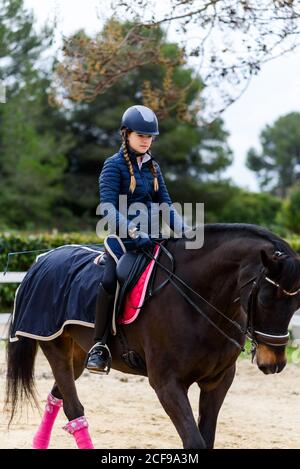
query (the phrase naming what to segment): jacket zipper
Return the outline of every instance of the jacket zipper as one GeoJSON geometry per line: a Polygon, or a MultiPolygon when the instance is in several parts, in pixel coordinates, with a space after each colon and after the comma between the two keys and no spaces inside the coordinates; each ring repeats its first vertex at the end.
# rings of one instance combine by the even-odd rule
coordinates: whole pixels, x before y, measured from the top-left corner
{"type": "Polygon", "coordinates": [[[140,169],[139,166],[137,162],[136,162],[138,169],[139,172],[142,180],[144,189],[147,195],[148,195],[149,190],[148,192],[147,185],[145,183],[145,178],[144,174],[142,170],[143,168],[143,164],[142,164],[140,169]]]}

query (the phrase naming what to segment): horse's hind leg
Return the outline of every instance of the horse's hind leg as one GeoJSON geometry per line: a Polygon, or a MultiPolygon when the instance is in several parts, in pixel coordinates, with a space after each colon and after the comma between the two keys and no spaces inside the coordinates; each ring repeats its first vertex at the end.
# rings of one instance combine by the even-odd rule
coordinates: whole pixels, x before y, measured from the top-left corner
{"type": "MultiPolygon", "coordinates": [[[[33,448],[38,449],[47,449],[49,445],[50,440],[53,427],[55,421],[61,406],[63,405],[62,395],[56,383],[55,383],[51,391],[48,396],[46,405],[42,420],[36,433],[33,440],[33,448]]],[[[84,367],[86,355],[86,352],[84,351],[74,342],[73,347],[73,362],[74,378],[75,380],[80,377],[85,367],[84,367]]]]}
{"type": "MultiPolygon", "coordinates": [[[[63,409],[69,421],[70,422],[63,428],[73,435],[79,448],[84,449],[91,449],[93,446],[88,430],[88,425],[84,413],[84,409],[78,397],[75,385],[75,375],[73,365],[73,357],[74,343],[72,338],[68,334],[63,334],[54,340],[47,342],[40,342],[40,345],[51,367],[56,383],[58,389],[63,401],[63,409]]],[[[78,365],[77,373],[81,374],[82,370],[82,366],[78,365]]],[[[81,357],[84,363],[84,358],[85,354],[81,353],[81,357]]]]}
{"type": "Polygon", "coordinates": [[[215,389],[206,392],[201,390],[199,404],[199,413],[198,426],[208,448],[213,448],[218,415],[226,395],[232,383],[235,373],[235,364],[227,371],[219,385],[215,389]]]}
{"type": "Polygon", "coordinates": [[[35,449],[47,449],[49,445],[50,440],[53,426],[61,406],[62,406],[62,399],[55,397],[51,392],[47,397],[47,401],[42,419],[37,431],[34,436],[33,441],[32,447],[35,449]]]}
{"type": "MultiPolygon", "coordinates": [[[[86,352],[75,342],[73,342],[73,363],[74,379],[75,381],[80,377],[83,372],[85,368],[86,352]]],[[[55,383],[51,391],[51,394],[57,398],[62,400],[62,396],[56,382],[55,383]]]]}

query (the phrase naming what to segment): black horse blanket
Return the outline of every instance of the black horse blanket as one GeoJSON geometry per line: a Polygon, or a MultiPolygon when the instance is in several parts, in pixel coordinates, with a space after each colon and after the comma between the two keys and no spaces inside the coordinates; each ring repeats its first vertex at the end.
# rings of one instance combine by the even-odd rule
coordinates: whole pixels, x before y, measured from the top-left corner
{"type": "Polygon", "coordinates": [[[104,264],[98,264],[94,262],[103,251],[98,246],[65,245],[48,252],[37,257],[35,262],[30,268],[16,293],[12,324],[10,336],[10,341],[18,340],[18,335],[43,340],[51,340],[61,334],[65,325],[70,324],[78,324],[90,327],[94,327],[96,300],[99,286],[104,270],[104,264]]]}

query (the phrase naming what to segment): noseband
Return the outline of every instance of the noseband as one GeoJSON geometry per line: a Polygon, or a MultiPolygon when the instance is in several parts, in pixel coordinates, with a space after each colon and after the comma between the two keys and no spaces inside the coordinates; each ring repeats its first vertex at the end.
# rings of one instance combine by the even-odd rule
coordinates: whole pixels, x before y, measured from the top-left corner
{"type": "MultiPolygon", "coordinates": [[[[288,331],[286,334],[281,335],[277,334],[270,334],[254,329],[254,315],[256,307],[257,298],[262,281],[265,280],[279,288],[281,286],[270,279],[265,275],[265,269],[263,268],[260,273],[259,276],[252,279],[245,284],[242,288],[248,284],[253,280],[252,286],[248,300],[247,305],[247,325],[246,332],[248,336],[252,343],[252,348],[255,349],[258,344],[262,344],[270,346],[287,346],[290,336],[288,331]]],[[[282,290],[285,295],[293,296],[299,293],[300,289],[296,292],[287,292],[284,290],[282,290]]]]}

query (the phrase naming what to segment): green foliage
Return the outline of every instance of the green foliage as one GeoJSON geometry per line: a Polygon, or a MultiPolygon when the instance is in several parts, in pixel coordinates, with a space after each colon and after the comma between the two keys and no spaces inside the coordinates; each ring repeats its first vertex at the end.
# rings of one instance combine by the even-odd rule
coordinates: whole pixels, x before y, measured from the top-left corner
{"type": "Polygon", "coordinates": [[[300,187],[299,185],[297,185],[290,189],[287,197],[284,201],[282,209],[281,218],[284,225],[290,230],[298,234],[300,234],[300,187]]]}
{"type": "Polygon", "coordinates": [[[265,193],[250,193],[237,188],[236,193],[225,206],[221,216],[223,221],[230,222],[238,222],[251,223],[265,226],[271,229],[276,229],[275,219],[277,214],[281,207],[282,202],[279,198],[265,193]]]}
{"type": "Polygon", "coordinates": [[[23,1],[19,0],[3,1],[0,6],[1,21],[0,26],[1,56],[4,60],[0,73],[0,79],[4,79],[7,86],[7,102],[0,106],[0,180],[1,187],[0,200],[0,229],[7,227],[31,229],[37,226],[52,226],[54,220],[67,214],[59,212],[59,204],[64,191],[62,176],[66,167],[66,159],[64,154],[68,147],[68,134],[65,130],[65,120],[59,112],[49,106],[47,92],[50,82],[45,73],[38,70],[38,62],[52,40],[53,32],[48,26],[37,33],[34,29],[34,16],[23,9],[23,1]]]}
{"type": "Polygon", "coordinates": [[[12,83],[10,87],[10,95],[16,93],[33,74],[33,65],[39,60],[42,53],[52,44],[53,36],[51,27],[45,26],[37,33],[33,27],[34,23],[34,18],[32,13],[24,8],[24,0],[1,0],[0,5],[0,56],[2,60],[2,64],[0,70],[0,79],[5,80],[9,78],[12,83]]]}
{"type": "Polygon", "coordinates": [[[286,239],[286,240],[296,252],[300,254],[300,238],[295,236],[287,238],[286,239]]]}
{"type": "Polygon", "coordinates": [[[278,118],[272,126],[267,125],[260,135],[260,139],[262,150],[260,153],[253,149],[249,149],[247,160],[247,166],[256,173],[260,186],[264,189],[273,191],[283,198],[286,195],[288,188],[292,187],[300,177],[300,113],[294,112],[278,118]]]}
{"type": "Polygon", "coordinates": [[[186,177],[176,181],[170,181],[168,185],[175,196],[173,201],[178,200],[182,202],[203,202],[205,206],[205,219],[206,223],[222,222],[233,223],[252,223],[261,225],[276,231],[280,229],[276,220],[282,204],[281,200],[277,197],[264,193],[250,193],[234,185],[229,181],[204,181],[200,183],[192,177],[186,177]]]}
{"type": "Polygon", "coordinates": [[[184,174],[196,179],[198,183],[207,180],[208,178],[219,179],[221,174],[232,162],[232,153],[227,143],[227,139],[228,135],[223,128],[223,122],[221,119],[217,120],[210,126],[200,127],[195,124],[183,123],[179,123],[175,120],[168,119],[161,124],[161,134],[153,146],[153,153],[158,155],[159,161],[168,179],[168,175],[175,179],[179,179],[184,174]]]}
{"type": "Polygon", "coordinates": [[[54,136],[50,131],[39,132],[37,119],[43,108],[36,100],[34,104],[28,100],[24,89],[19,94],[10,99],[4,107],[2,115],[1,138],[1,154],[0,158],[1,166],[0,224],[5,223],[12,227],[30,228],[37,224],[41,226],[48,224],[52,207],[61,197],[63,193],[62,178],[63,171],[66,165],[65,158],[54,136]]]}

